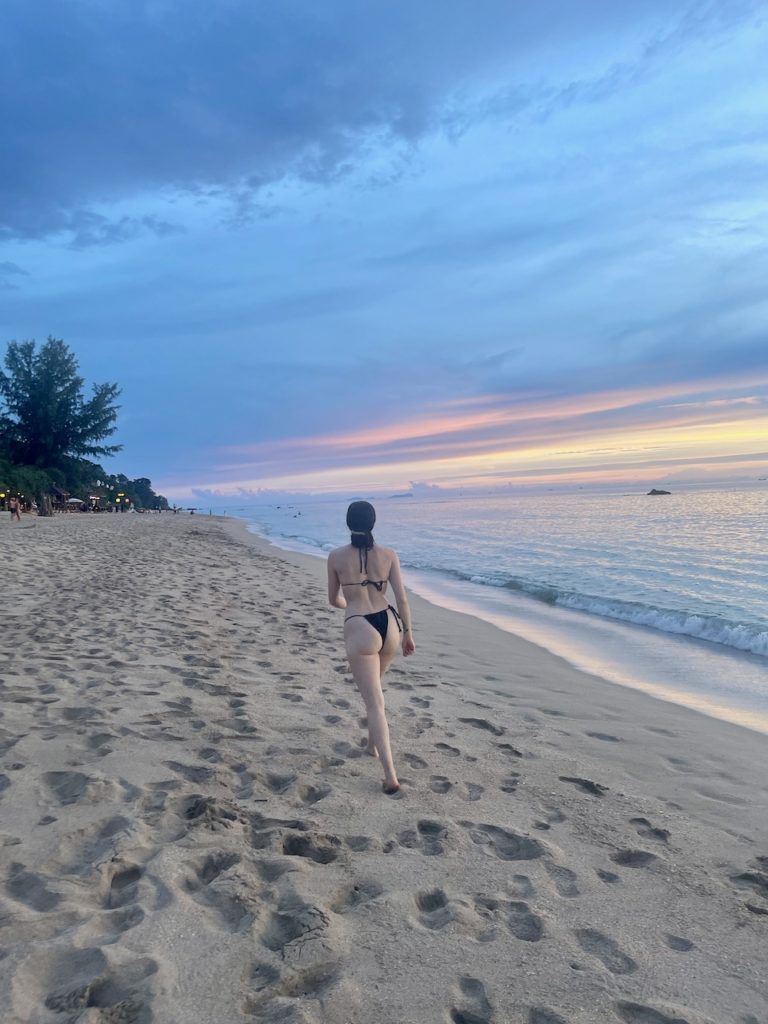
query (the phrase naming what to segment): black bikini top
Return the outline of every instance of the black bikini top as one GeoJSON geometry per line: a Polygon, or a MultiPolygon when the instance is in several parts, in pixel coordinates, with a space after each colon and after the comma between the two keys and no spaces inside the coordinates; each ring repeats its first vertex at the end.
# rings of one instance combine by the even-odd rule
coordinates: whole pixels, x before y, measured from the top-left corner
{"type": "Polygon", "coordinates": [[[378,581],[368,579],[364,579],[359,585],[363,587],[368,586],[374,586],[380,592],[387,581],[384,580],[378,581]]]}
{"type": "MultiPolygon", "coordinates": [[[[359,585],[363,587],[370,586],[374,586],[380,593],[388,580],[381,580],[377,581],[366,578],[360,582],[342,583],[343,586],[359,585]]],[[[361,573],[367,573],[367,549],[359,548],[360,568],[361,573]]]]}

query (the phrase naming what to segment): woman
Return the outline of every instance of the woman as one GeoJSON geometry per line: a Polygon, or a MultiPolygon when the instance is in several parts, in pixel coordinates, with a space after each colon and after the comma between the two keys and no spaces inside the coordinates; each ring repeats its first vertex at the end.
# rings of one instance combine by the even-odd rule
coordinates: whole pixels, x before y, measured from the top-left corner
{"type": "Polygon", "coordinates": [[[404,657],[415,651],[410,610],[401,576],[398,557],[394,550],[375,544],[371,531],[377,518],[373,506],[366,501],[355,501],[348,508],[346,521],[351,533],[350,544],[333,550],[328,557],[328,589],[330,605],[345,609],[344,636],[347,654],[354,680],[366,704],[368,727],[368,753],[379,758],[384,772],[383,791],[391,795],[400,789],[393,761],[380,679],[389,666],[401,641],[404,657]],[[389,604],[385,596],[387,583],[391,584],[400,614],[389,604]]]}

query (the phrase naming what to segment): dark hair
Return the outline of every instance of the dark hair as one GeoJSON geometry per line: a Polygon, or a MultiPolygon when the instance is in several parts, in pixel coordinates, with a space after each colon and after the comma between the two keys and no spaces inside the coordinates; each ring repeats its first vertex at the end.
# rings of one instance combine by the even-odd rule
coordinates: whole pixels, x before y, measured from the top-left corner
{"type": "Polygon", "coordinates": [[[376,520],[376,514],[372,505],[366,501],[356,501],[351,503],[347,511],[346,522],[351,532],[351,546],[364,550],[370,550],[374,544],[374,539],[371,532],[376,520]]]}

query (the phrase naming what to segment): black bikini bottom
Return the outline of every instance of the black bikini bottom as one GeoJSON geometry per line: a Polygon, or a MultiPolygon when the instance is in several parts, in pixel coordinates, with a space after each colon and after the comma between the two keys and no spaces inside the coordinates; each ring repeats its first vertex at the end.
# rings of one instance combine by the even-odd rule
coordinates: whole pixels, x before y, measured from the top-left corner
{"type": "Polygon", "coordinates": [[[389,618],[388,613],[391,609],[400,629],[401,621],[399,614],[391,604],[387,608],[377,612],[366,614],[354,614],[346,617],[345,622],[354,617],[360,617],[364,618],[378,631],[382,638],[382,646],[386,640],[388,629],[389,618]]]}

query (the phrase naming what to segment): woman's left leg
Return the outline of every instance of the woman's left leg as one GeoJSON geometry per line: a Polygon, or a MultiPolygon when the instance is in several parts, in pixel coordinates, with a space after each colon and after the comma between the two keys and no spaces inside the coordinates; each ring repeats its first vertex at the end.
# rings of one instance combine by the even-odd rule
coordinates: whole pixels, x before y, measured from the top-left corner
{"type": "MultiPolygon", "coordinates": [[[[389,611],[389,624],[386,638],[379,653],[379,679],[382,680],[397,652],[401,641],[401,635],[396,617],[389,611]]],[[[367,751],[370,755],[377,756],[377,750],[369,727],[367,751]]]]}

